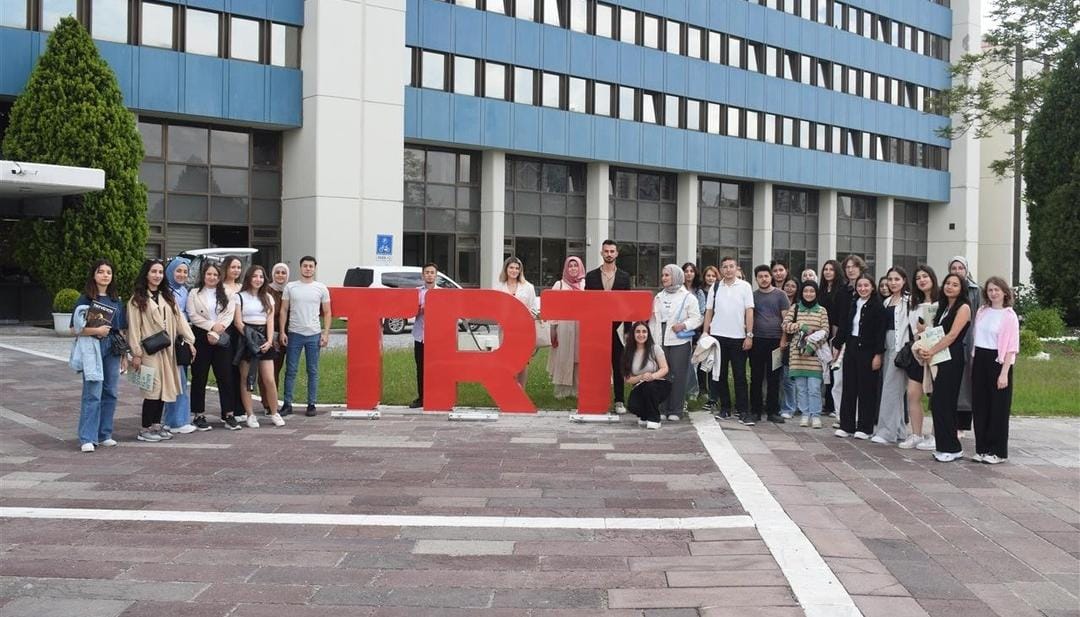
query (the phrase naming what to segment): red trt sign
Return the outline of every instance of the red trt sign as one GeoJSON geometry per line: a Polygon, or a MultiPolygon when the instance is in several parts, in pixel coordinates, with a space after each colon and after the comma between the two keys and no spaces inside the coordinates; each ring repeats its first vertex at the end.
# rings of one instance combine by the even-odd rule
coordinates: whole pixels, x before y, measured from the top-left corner
{"type": "MultiPolygon", "coordinates": [[[[425,307],[424,409],[448,410],[454,406],[458,382],[473,382],[482,384],[503,412],[535,413],[535,407],[515,377],[530,361],[535,345],[535,326],[531,314],[516,298],[499,291],[475,289],[434,289],[427,293],[425,307]],[[495,351],[458,351],[458,319],[480,319],[497,322],[503,339],[495,351]]],[[[612,323],[648,319],[652,309],[652,295],[643,291],[585,291],[545,293],[542,304],[542,317],[546,320],[579,321],[579,413],[606,413],[610,403],[612,323]]],[[[418,311],[418,289],[330,288],[334,315],[348,319],[348,345],[346,387],[346,405],[353,409],[374,409],[381,398],[381,343],[383,319],[414,317],[418,311]]]]}

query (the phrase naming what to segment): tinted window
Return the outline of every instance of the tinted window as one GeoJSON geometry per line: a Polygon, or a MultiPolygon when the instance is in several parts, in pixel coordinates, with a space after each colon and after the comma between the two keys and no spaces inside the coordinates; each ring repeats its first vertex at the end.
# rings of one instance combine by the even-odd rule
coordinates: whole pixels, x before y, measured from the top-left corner
{"type": "Polygon", "coordinates": [[[392,288],[412,288],[419,287],[422,283],[421,273],[417,272],[384,272],[381,276],[382,284],[387,287],[392,288]]]}

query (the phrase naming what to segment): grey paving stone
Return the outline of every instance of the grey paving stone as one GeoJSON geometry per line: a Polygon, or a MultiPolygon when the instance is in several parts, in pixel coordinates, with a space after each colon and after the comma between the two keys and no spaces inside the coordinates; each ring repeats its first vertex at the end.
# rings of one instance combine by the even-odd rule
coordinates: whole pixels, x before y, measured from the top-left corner
{"type": "Polygon", "coordinates": [[[461,589],[441,587],[418,588],[365,589],[348,586],[328,586],[320,589],[311,600],[316,604],[419,607],[444,608],[481,608],[489,606],[494,592],[490,590],[476,589],[461,589]]]}
{"type": "Polygon", "coordinates": [[[418,554],[453,555],[457,556],[468,555],[509,555],[514,553],[515,542],[503,541],[465,540],[417,540],[411,552],[418,554]]]}
{"type": "Polygon", "coordinates": [[[81,617],[117,617],[132,605],[132,601],[100,599],[96,600],[26,597],[19,597],[5,604],[0,612],[5,617],[72,617],[77,615],[81,617]]]}
{"type": "Polygon", "coordinates": [[[9,577],[0,577],[0,597],[39,597],[81,599],[183,601],[192,600],[208,586],[204,583],[172,582],[157,582],[149,583],[132,581],[9,577]]]}
{"type": "Polygon", "coordinates": [[[560,608],[565,609],[598,609],[604,607],[606,594],[603,590],[595,589],[563,589],[561,590],[496,590],[492,606],[499,608],[513,608],[546,609],[560,608]]]}

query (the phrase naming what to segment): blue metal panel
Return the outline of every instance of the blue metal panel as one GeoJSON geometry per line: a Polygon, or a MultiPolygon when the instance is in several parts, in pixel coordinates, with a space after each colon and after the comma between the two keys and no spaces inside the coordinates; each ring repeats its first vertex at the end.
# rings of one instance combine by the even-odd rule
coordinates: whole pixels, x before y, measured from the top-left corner
{"type": "Polygon", "coordinates": [[[698,99],[704,99],[708,97],[709,93],[707,75],[708,64],[700,60],[691,60],[687,62],[687,75],[686,94],[690,97],[698,99]]]}
{"type": "Polygon", "coordinates": [[[421,90],[406,86],[404,94],[404,136],[407,138],[417,138],[420,136],[419,123],[419,112],[420,106],[419,102],[421,90]]]}
{"type": "Polygon", "coordinates": [[[226,0],[227,7],[226,12],[263,19],[267,18],[267,0],[226,0]]]}
{"type": "Polygon", "coordinates": [[[687,66],[690,61],[688,58],[671,54],[665,54],[664,65],[666,80],[664,87],[665,92],[685,96],[687,92],[687,66]]]}
{"type": "Polygon", "coordinates": [[[622,162],[635,163],[641,163],[642,141],[642,130],[643,126],[637,123],[621,121],[617,121],[618,141],[618,149],[615,160],[622,162]]]}
{"type": "Polygon", "coordinates": [[[686,136],[691,133],[687,131],[660,131],[664,141],[663,154],[663,167],[670,168],[680,169],[686,167],[686,136]]]}
{"type": "Polygon", "coordinates": [[[472,97],[460,97],[453,97],[453,133],[455,143],[477,145],[482,143],[482,107],[483,99],[472,97]]]}
{"type": "Polygon", "coordinates": [[[569,65],[568,69],[572,74],[586,78],[591,78],[595,76],[594,69],[594,40],[601,40],[594,37],[574,32],[571,32],[569,36],[570,49],[569,54],[569,65]]]}
{"type": "Polygon", "coordinates": [[[224,108],[225,102],[222,95],[224,82],[225,60],[214,57],[182,54],[184,68],[183,73],[184,82],[182,111],[186,113],[200,116],[225,117],[224,108]]]}
{"type": "Polygon", "coordinates": [[[420,13],[418,0],[406,0],[405,27],[405,33],[406,45],[411,46],[420,46],[420,13]]]}
{"type": "Polygon", "coordinates": [[[138,84],[137,108],[175,113],[180,113],[180,53],[147,47],[139,47],[136,51],[138,84]]]}
{"type": "Polygon", "coordinates": [[[593,142],[592,144],[593,130],[592,123],[589,116],[583,114],[571,113],[567,115],[569,119],[568,126],[568,139],[566,153],[571,156],[583,158],[590,158],[593,153],[593,142]]]}
{"type": "Polygon", "coordinates": [[[764,142],[749,141],[744,145],[745,151],[745,171],[748,176],[753,177],[762,177],[766,175],[768,166],[765,159],[766,155],[765,146],[764,142]]]}
{"type": "Polygon", "coordinates": [[[617,59],[619,52],[623,45],[614,41],[604,38],[595,38],[594,78],[610,82],[617,82],[619,79],[619,71],[617,59]]]}
{"type": "Polygon", "coordinates": [[[485,99],[484,104],[483,132],[484,144],[492,147],[507,148],[511,147],[511,112],[513,105],[504,102],[485,99]]]}
{"type": "Polygon", "coordinates": [[[546,70],[555,72],[566,73],[569,68],[569,30],[549,26],[541,28],[542,38],[541,67],[546,70]]]}
{"type": "Polygon", "coordinates": [[[686,157],[684,165],[689,168],[696,169],[706,169],[706,157],[705,134],[698,132],[686,132],[685,147],[686,157]]]}
{"type": "Polygon", "coordinates": [[[644,124],[640,126],[641,130],[641,146],[639,152],[630,151],[630,161],[636,160],[645,165],[660,167],[665,165],[665,156],[664,131],[662,127],[649,124],[644,124]]]}
{"type": "MultiPolygon", "coordinates": [[[[687,0],[664,0],[665,7],[663,10],[663,14],[673,19],[684,21],[687,19],[688,13],[687,0]]],[[[699,4],[704,4],[699,0],[694,0],[694,3],[699,4]]]]}
{"type": "MultiPolygon", "coordinates": [[[[113,70],[124,97],[124,104],[130,107],[135,103],[133,97],[135,78],[133,56],[136,48],[128,45],[95,40],[99,52],[113,70]]],[[[0,52],[0,58],[5,58],[4,54],[0,52]]]]}
{"type": "Polygon", "coordinates": [[[565,155],[568,150],[567,146],[568,114],[558,110],[545,108],[541,110],[541,124],[540,128],[541,142],[541,151],[548,154],[565,155]]]}
{"type": "Polygon", "coordinates": [[[450,119],[451,99],[452,95],[447,93],[429,90],[420,90],[420,125],[421,133],[424,138],[452,142],[452,132],[450,119]]]}
{"type": "MultiPolygon", "coordinates": [[[[618,49],[619,67],[619,82],[624,85],[630,85],[640,87],[643,82],[642,77],[643,49],[639,47],[624,44],[620,44],[618,49]]],[[[598,55],[597,62],[611,61],[609,59],[601,59],[598,55]]]]}
{"type": "Polygon", "coordinates": [[[643,49],[641,55],[641,73],[642,73],[640,85],[644,88],[651,90],[661,91],[665,91],[665,61],[670,54],[650,49],[643,49]]]}
{"type": "Polygon", "coordinates": [[[486,13],[485,44],[485,58],[503,62],[511,63],[515,61],[514,54],[514,35],[515,19],[508,17],[491,13],[486,13]]]}
{"type": "Polygon", "coordinates": [[[687,12],[687,21],[690,23],[703,24],[708,23],[708,13],[707,2],[703,0],[690,0],[687,12]]]}
{"type": "Polygon", "coordinates": [[[37,49],[39,45],[40,33],[0,27],[0,89],[0,95],[14,96],[22,91],[28,79],[38,55],[37,49]]]}
{"type": "Polygon", "coordinates": [[[175,2],[177,4],[190,6],[194,8],[203,9],[220,12],[227,12],[227,6],[228,4],[226,0],[186,0],[186,2],[175,2]]]}
{"type": "Polygon", "coordinates": [[[512,105],[512,148],[517,150],[535,152],[540,152],[540,108],[521,105],[512,105]]]}
{"type": "Polygon", "coordinates": [[[593,127],[593,158],[609,161],[617,161],[619,150],[619,121],[611,118],[603,117],[592,117],[591,119],[593,127]]]}
{"type": "Polygon", "coordinates": [[[449,51],[453,49],[452,44],[453,29],[446,26],[451,23],[454,6],[445,3],[428,1],[423,1],[420,5],[420,27],[421,31],[420,44],[426,47],[449,51]]]}
{"type": "Polygon", "coordinates": [[[238,120],[249,121],[262,121],[267,115],[266,102],[267,98],[266,75],[266,66],[254,63],[234,60],[226,60],[228,83],[227,87],[228,97],[227,117],[238,120]]]}
{"type": "Polygon", "coordinates": [[[484,16],[482,12],[455,7],[453,14],[453,31],[454,51],[459,54],[480,58],[483,54],[483,41],[484,16]]]}
{"type": "Polygon", "coordinates": [[[539,68],[541,64],[540,57],[540,35],[541,25],[523,20],[515,20],[514,29],[514,62],[521,65],[539,68]]]}
{"type": "Polygon", "coordinates": [[[270,88],[268,93],[269,105],[269,116],[266,121],[273,124],[297,127],[302,124],[302,72],[298,69],[279,67],[267,67],[270,83],[270,88]]]}
{"type": "Polygon", "coordinates": [[[304,12],[303,0],[268,0],[268,18],[274,21],[301,26],[303,25],[304,12]]]}

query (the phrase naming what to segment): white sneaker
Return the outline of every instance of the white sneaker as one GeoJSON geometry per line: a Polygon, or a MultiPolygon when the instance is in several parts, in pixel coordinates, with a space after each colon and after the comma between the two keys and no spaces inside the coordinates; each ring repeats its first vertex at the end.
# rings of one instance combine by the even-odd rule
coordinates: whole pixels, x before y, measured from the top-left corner
{"type": "Polygon", "coordinates": [[[816,429],[820,429],[822,428],[822,424],[821,420],[819,416],[814,416],[812,419],[812,428],[816,429]]]}
{"type": "Polygon", "coordinates": [[[889,444],[889,441],[882,437],[877,435],[875,435],[870,438],[870,441],[877,444],[881,444],[885,445],[889,444]]]}
{"type": "Polygon", "coordinates": [[[95,447],[93,443],[88,442],[83,444],[82,444],[80,448],[81,452],[86,453],[90,453],[95,451],[95,447]]]}
{"type": "Polygon", "coordinates": [[[118,442],[111,438],[103,440],[100,444],[100,446],[105,447],[114,447],[118,445],[118,442]]]}
{"type": "Polygon", "coordinates": [[[898,447],[902,449],[912,449],[917,447],[917,445],[923,441],[923,436],[912,433],[908,437],[898,444],[898,447]]]}
{"type": "Polygon", "coordinates": [[[627,413],[624,403],[617,402],[614,409],[616,414],[621,415],[627,413]]]}
{"type": "Polygon", "coordinates": [[[246,426],[250,428],[259,428],[260,426],[258,421],[254,415],[248,415],[246,418],[246,426]]]}
{"type": "Polygon", "coordinates": [[[196,431],[198,429],[192,424],[189,423],[176,428],[172,430],[173,433],[186,434],[191,433],[196,431]]]}
{"type": "Polygon", "coordinates": [[[929,437],[923,438],[921,442],[916,445],[916,449],[924,451],[936,451],[936,442],[935,437],[931,436],[929,437]]]}
{"type": "Polygon", "coordinates": [[[839,429],[841,425],[839,422],[835,422],[832,424],[832,428],[837,429],[839,429]]]}
{"type": "Polygon", "coordinates": [[[793,414],[789,412],[781,412],[780,416],[785,419],[791,419],[793,416],[793,414]]]}
{"type": "Polygon", "coordinates": [[[676,414],[671,414],[667,416],[667,420],[671,422],[676,422],[680,421],[680,416],[676,414]]]}
{"type": "Polygon", "coordinates": [[[834,432],[835,437],[845,438],[850,436],[851,435],[847,432],[841,429],[837,428],[834,432]]]}
{"type": "Polygon", "coordinates": [[[810,426],[810,419],[809,417],[804,415],[801,419],[799,425],[801,427],[806,427],[810,426]]]}
{"type": "Polygon", "coordinates": [[[985,456],[981,454],[977,453],[973,454],[970,458],[973,462],[984,462],[985,458],[985,456]]]}
{"type": "Polygon", "coordinates": [[[856,431],[853,436],[856,439],[865,440],[869,439],[869,435],[864,432],[860,431],[856,431]]]}
{"type": "Polygon", "coordinates": [[[275,413],[270,416],[271,421],[274,425],[279,427],[285,425],[285,422],[279,413],[275,413]]]}
{"type": "Polygon", "coordinates": [[[982,463],[989,464],[993,465],[1003,463],[1006,459],[1001,458],[994,454],[983,455],[982,463]]]}
{"type": "Polygon", "coordinates": [[[661,428],[661,423],[659,422],[651,422],[651,421],[646,423],[646,429],[652,430],[656,430],[661,428]]]}
{"type": "Polygon", "coordinates": [[[647,421],[643,420],[644,419],[639,419],[637,422],[638,426],[643,428],[647,426],[647,421]]]}
{"type": "Polygon", "coordinates": [[[958,452],[949,453],[941,452],[934,452],[934,458],[939,462],[952,462],[961,459],[963,456],[963,451],[958,452]]]}
{"type": "Polygon", "coordinates": [[[169,431],[171,432],[172,430],[171,426],[167,424],[163,424],[162,426],[162,430],[169,431]]]}

